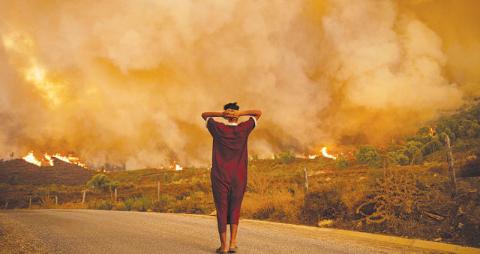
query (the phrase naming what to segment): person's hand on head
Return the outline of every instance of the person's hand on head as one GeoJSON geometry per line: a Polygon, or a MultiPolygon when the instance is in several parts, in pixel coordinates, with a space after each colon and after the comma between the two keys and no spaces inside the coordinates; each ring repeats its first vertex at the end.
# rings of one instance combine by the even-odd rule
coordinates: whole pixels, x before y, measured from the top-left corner
{"type": "Polygon", "coordinates": [[[224,119],[228,119],[230,117],[230,113],[228,109],[222,112],[222,116],[224,119]]]}
{"type": "Polygon", "coordinates": [[[240,114],[238,110],[232,110],[231,113],[231,117],[234,118],[239,118],[240,116],[240,114]]]}

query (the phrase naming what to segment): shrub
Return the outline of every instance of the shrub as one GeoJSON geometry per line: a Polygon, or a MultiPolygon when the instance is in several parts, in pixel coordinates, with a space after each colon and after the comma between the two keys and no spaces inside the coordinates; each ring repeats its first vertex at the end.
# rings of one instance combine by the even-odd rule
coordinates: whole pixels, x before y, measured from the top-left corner
{"type": "Polygon", "coordinates": [[[152,210],[156,212],[166,212],[168,209],[169,200],[169,196],[165,194],[161,194],[160,196],[160,200],[156,200],[152,202],[152,210]]]}
{"type": "MultiPolygon", "coordinates": [[[[299,195],[293,196],[289,190],[285,190],[277,189],[277,193],[273,194],[246,193],[242,206],[242,215],[249,218],[281,221],[291,223],[300,223],[299,216],[299,212],[303,204],[303,195],[299,195]]],[[[297,190],[298,193],[301,192],[297,190]]]]}
{"type": "Polygon", "coordinates": [[[362,164],[368,165],[370,167],[380,167],[382,164],[381,158],[377,151],[375,147],[371,146],[361,146],[357,152],[356,154],[356,158],[359,163],[362,164]]]}
{"type": "Polygon", "coordinates": [[[277,159],[281,161],[282,163],[287,164],[291,163],[295,160],[295,156],[293,152],[289,151],[284,151],[286,152],[282,152],[277,155],[275,155],[275,159],[277,159]]]}
{"type": "Polygon", "coordinates": [[[113,181],[104,174],[96,174],[88,181],[86,185],[100,191],[104,192],[109,190],[112,191],[112,189],[118,186],[118,182],[113,181]]]}
{"type": "Polygon", "coordinates": [[[441,150],[442,146],[442,144],[437,137],[431,141],[425,144],[422,148],[422,154],[425,156],[433,153],[439,150],[441,150]]]}
{"type": "Polygon", "coordinates": [[[93,200],[89,202],[88,201],[87,205],[86,205],[88,209],[96,209],[107,210],[111,210],[113,207],[114,206],[112,201],[106,200],[93,200]]]}
{"type": "Polygon", "coordinates": [[[399,150],[397,151],[389,152],[387,156],[388,156],[388,159],[389,163],[393,164],[402,165],[408,165],[410,160],[409,161],[409,157],[404,154],[403,150],[399,150]]]}
{"type": "Polygon", "coordinates": [[[304,205],[302,209],[302,213],[304,222],[311,225],[317,224],[318,220],[323,219],[335,219],[343,217],[347,210],[347,208],[341,200],[341,196],[337,191],[333,190],[326,190],[328,191],[314,192],[308,193],[305,197],[305,201],[304,205]]]}
{"type": "Polygon", "coordinates": [[[410,141],[406,143],[406,149],[404,152],[409,158],[410,162],[416,163],[414,164],[420,163],[423,161],[423,157],[421,149],[423,146],[424,145],[420,142],[414,141],[410,141]]]}
{"type": "Polygon", "coordinates": [[[138,211],[147,211],[147,210],[152,208],[152,201],[151,199],[147,197],[141,196],[142,197],[133,198],[129,198],[124,201],[124,208],[125,210],[138,211]]]}
{"type": "Polygon", "coordinates": [[[345,157],[341,156],[339,156],[338,158],[337,156],[336,163],[336,167],[340,169],[344,169],[348,167],[348,162],[345,157]]]}
{"type": "Polygon", "coordinates": [[[152,207],[152,202],[150,198],[145,197],[141,197],[135,199],[132,205],[132,209],[134,210],[141,211],[146,211],[152,207]]]}
{"type": "Polygon", "coordinates": [[[253,213],[252,217],[255,219],[260,219],[262,220],[271,218],[274,214],[279,212],[283,214],[283,216],[280,217],[285,217],[283,212],[281,210],[277,211],[274,205],[270,203],[268,203],[266,204],[253,213]]]}
{"type": "Polygon", "coordinates": [[[119,202],[115,203],[112,209],[122,211],[126,211],[127,209],[127,208],[124,202],[119,202]]]}
{"type": "Polygon", "coordinates": [[[106,210],[111,210],[113,207],[114,206],[112,202],[108,200],[103,200],[98,204],[97,209],[106,210]]]}

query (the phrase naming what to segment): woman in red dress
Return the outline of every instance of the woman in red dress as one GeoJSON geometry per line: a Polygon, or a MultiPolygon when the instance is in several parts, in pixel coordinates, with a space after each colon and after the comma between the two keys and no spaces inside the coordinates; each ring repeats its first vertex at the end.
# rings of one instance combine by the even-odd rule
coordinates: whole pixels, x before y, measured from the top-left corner
{"type": "Polygon", "coordinates": [[[237,247],[236,238],[238,227],[241,204],[247,184],[247,177],[248,155],[247,143],[250,132],[254,129],[261,114],[260,110],[251,110],[239,111],[239,106],[235,103],[229,103],[224,106],[224,112],[206,112],[202,113],[202,117],[206,122],[207,127],[213,138],[211,178],[213,195],[217,213],[217,222],[221,245],[215,252],[220,253],[235,252],[237,247]],[[230,224],[230,242],[228,249],[226,245],[226,232],[227,224],[230,224]],[[238,123],[239,116],[252,116],[246,121],[238,123]],[[215,121],[212,117],[222,117],[228,121],[223,123],[215,121]]]}

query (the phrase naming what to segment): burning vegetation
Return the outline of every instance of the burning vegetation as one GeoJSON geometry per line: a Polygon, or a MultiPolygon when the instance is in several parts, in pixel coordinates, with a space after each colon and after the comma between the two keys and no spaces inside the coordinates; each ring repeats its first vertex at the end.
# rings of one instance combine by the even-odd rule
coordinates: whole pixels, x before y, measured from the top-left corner
{"type": "Polygon", "coordinates": [[[261,109],[265,113],[249,145],[249,182],[243,208],[245,217],[384,233],[479,246],[480,219],[480,158],[480,56],[478,1],[365,0],[361,1],[328,0],[324,1],[261,1],[233,0],[212,2],[204,1],[150,1],[139,4],[135,1],[58,1],[53,4],[48,1],[3,1],[0,5],[0,41],[0,206],[4,208],[64,207],[195,213],[208,214],[214,209],[207,165],[210,159],[209,136],[199,115],[200,110],[220,107],[229,98],[236,98],[241,104],[261,109]],[[52,204],[50,195],[58,196],[58,204],[52,204]],[[458,178],[452,189],[452,171],[458,178]]]}
{"type": "MultiPolygon", "coordinates": [[[[421,128],[413,135],[404,137],[395,144],[386,147],[371,145],[352,148],[336,146],[332,149],[323,149],[327,156],[321,155],[322,148],[316,157],[300,156],[290,151],[277,154],[274,159],[263,159],[252,157],[249,162],[249,176],[247,190],[242,208],[243,218],[261,219],[326,227],[332,227],[378,233],[396,235],[475,246],[479,246],[480,214],[480,187],[479,183],[480,171],[480,104],[460,109],[456,114],[444,117],[421,128]],[[444,139],[438,138],[445,133],[449,134],[457,179],[454,193],[450,179],[444,139]]],[[[59,207],[70,208],[82,208],[210,214],[215,208],[213,203],[208,168],[182,168],[175,160],[168,168],[98,173],[52,157],[55,166],[44,166],[39,170],[38,166],[21,159],[0,162],[0,204],[5,208],[27,208],[31,197],[32,207],[45,208],[59,207]],[[57,197],[58,205],[53,202],[53,196],[57,197]]],[[[27,154],[37,160],[48,164],[48,160],[27,154]]]]}
{"type": "MultiPolygon", "coordinates": [[[[465,102],[478,95],[480,62],[477,5],[476,1],[384,1],[380,4],[373,0],[353,1],[334,0],[318,1],[265,1],[184,2],[176,3],[151,1],[147,3],[127,2],[63,1],[55,4],[36,0],[27,5],[17,1],[2,1],[0,11],[3,21],[0,25],[0,117],[0,158],[7,158],[11,150],[18,154],[31,149],[35,151],[72,151],[83,158],[83,162],[100,168],[107,164],[129,169],[166,166],[176,159],[180,164],[199,167],[207,165],[210,158],[206,145],[209,137],[198,114],[201,109],[220,108],[228,98],[235,98],[242,104],[261,109],[266,113],[249,147],[260,159],[290,149],[296,154],[312,151],[321,144],[358,145],[363,143],[384,144],[396,137],[410,133],[418,126],[437,117],[442,112],[454,110],[465,102]]],[[[38,153],[38,161],[49,159],[38,153]]]]}
{"type": "Polygon", "coordinates": [[[39,167],[44,166],[54,166],[54,158],[63,162],[79,166],[85,168],[87,168],[86,164],[82,162],[81,162],[79,158],[71,155],[68,155],[64,156],[58,153],[54,154],[55,155],[50,155],[46,153],[39,159],[36,158],[33,152],[34,151],[30,151],[26,156],[22,157],[22,159],[29,163],[33,164],[39,167]]]}

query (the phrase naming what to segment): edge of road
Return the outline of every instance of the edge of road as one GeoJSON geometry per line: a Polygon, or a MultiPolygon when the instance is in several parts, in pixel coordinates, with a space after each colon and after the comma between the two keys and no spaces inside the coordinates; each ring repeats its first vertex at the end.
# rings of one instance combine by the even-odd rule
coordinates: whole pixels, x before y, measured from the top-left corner
{"type": "MultiPolygon", "coordinates": [[[[444,251],[462,254],[480,254],[480,248],[468,247],[452,244],[416,239],[410,239],[401,237],[355,231],[331,228],[323,228],[311,226],[274,222],[248,219],[239,219],[242,221],[255,223],[269,225],[287,227],[298,229],[304,229],[319,232],[326,232],[345,236],[356,237],[379,241],[411,247],[440,251],[444,251]]],[[[190,214],[181,213],[180,215],[210,218],[214,217],[210,215],[190,214]]]]}

